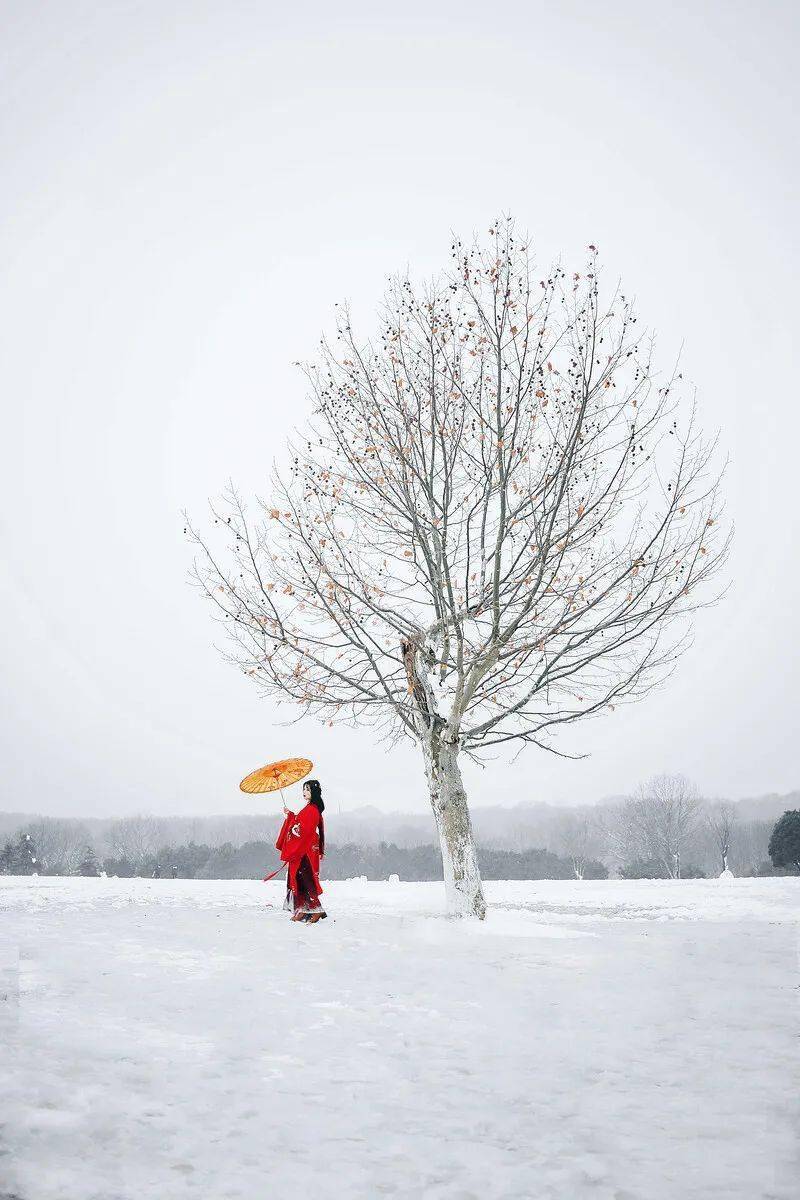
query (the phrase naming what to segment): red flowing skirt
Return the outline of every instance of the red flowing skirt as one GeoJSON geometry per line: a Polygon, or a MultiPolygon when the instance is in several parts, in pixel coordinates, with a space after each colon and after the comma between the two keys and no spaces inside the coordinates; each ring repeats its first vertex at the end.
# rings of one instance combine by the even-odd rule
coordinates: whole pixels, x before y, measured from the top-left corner
{"type": "Polygon", "coordinates": [[[303,855],[300,861],[293,870],[294,864],[290,865],[287,882],[287,901],[291,900],[294,911],[309,911],[321,909],[320,895],[322,890],[320,886],[318,877],[307,855],[303,855]]]}

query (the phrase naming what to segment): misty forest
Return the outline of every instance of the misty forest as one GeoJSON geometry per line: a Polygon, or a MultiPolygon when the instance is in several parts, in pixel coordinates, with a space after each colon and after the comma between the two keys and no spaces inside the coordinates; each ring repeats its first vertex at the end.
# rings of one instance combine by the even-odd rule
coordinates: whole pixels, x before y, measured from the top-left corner
{"type": "MultiPolygon", "coordinates": [[[[712,878],[727,870],[739,876],[795,873],[793,860],[772,862],[769,842],[780,813],[800,807],[798,794],[740,802],[702,800],[686,778],[658,777],[641,786],[636,795],[594,806],[574,807],[539,804],[473,809],[480,874],[486,879],[712,878]]],[[[147,816],[89,820],[23,817],[0,813],[0,873],[22,874],[219,879],[258,879],[279,864],[274,845],[276,818],[264,815],[183,818],[147,816]]],[[[362,809],[333,813],[333,835],[325,855],[325,872],[329,879],[386,879],[395,874],[403,881],[442,880],[442,863],[432,818],[362,809]]]]}

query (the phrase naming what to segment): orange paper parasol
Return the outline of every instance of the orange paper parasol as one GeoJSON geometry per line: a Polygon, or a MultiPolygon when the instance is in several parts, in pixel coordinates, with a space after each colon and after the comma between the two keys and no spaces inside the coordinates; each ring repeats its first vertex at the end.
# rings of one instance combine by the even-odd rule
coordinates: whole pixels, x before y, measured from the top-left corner
{"type": "Polygon", "coordinates": [[[240,790],[247,793],[265,793],[277,790],[281,790],[300,780],[310,773],[313,768],[313,764],[310,760],[303,758],[289,758],[265,766],[254,771],[243,779],[240,784],[240,790]]]}

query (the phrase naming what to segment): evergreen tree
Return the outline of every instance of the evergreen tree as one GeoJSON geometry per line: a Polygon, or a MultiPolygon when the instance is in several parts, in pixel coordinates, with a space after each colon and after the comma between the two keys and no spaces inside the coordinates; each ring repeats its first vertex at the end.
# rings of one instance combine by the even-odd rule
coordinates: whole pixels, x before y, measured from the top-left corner
{"type": "Polygon", "coordinates": [[[16,850],[17,874],[24,875],[38,873],[38,860],[34,844],[30,834],[26,833],[20,833],[16,850]]]}
{"type": "Polygon", "coordinates": [[[38,858],[33,840],[29,833],[19,833],[16,843],[7,842],[0,858],[0,873],[11,875],[23,875],[38,874],[39,868],[38,858]]]}
{"type": "Polygon", "coordinates": [[[777,822],[772,832],[769,843],[768,851],[774,867],[793,867],[800,872],[800,810],[791,810],[785,812],[777,822]]]}
{"type": "Polygon", "coordinates": [[[14,873],[12,867],[14,860],[14,847],[11,841],[7,840],[2,852],[0,854],[0,874],[9,875],[14,873]]]}
{"type": "Polygon", "coordinates": [[[29,833],[21,833],[19,839],[18,850],[18,854],[20,869],[20,874],[31,874],[38,873],[39,869],[38,857],[32,837],[29,833]]]}
{"type": "Polygon", "coordinates": [[[81,876],[86,877],[98,877],[100,869],[96,853],[92,845],[86,845],[77,873],[81,876]]]}

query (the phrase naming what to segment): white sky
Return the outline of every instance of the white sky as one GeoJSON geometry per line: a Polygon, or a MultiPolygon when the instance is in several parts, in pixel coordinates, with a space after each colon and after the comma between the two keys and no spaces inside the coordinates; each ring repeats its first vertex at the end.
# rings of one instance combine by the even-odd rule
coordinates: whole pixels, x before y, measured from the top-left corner
{"type": "Polygon", "coordinates": [[[341,805],[420,810],[427,805],[421,759],[409,748],[373,748],[373,734],[306,723],[281,729],[293,709],[276,710],[211,648],[219,630],[186,580],[191,555],[182,535],[181,508],[198,518],[231,476],[246,494],[264,491],[269,466],[311,407],[294,360],[311,356],[337,301],[349,299],[365,333],[388,274],[407,265],[421,276],[447,265],[451,228],[467,236],[507,211],[531,232],[545,266],[555,253],[580,264],[587,242],[599,243],[606,277],[636,295],[642,322],[656,329],[665,367],[683,344],[683,371],[697,384],[705,430],[719,430],[731,461],[725,493],[736,531],[729,598],[697,621],[696,645],[661,694],[565,737],[562,748],[592,754],[575,764],[532,749],[465,772],[472,802],[591,801],[664,770],[685,772],[708,794],[738,796],[797,788],[797,380],[797,6],[777,3],[576,3],[304,4],[22,0],[0,4],[1,475],[2,809],[78,814],[239,812],[253,807],[236,786],[245,773],[269,759],[303,753],[341,805]]]}

